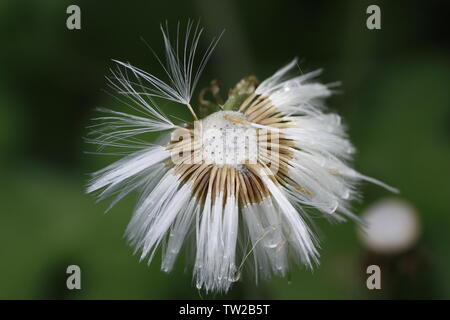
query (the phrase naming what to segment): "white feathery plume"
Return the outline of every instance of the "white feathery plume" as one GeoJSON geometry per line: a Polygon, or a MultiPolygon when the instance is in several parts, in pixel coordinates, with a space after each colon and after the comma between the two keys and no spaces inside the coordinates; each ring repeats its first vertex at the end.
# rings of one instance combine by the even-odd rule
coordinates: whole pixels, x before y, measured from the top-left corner
{"type": "Polygon", "coordinates": [[[255,278],[257,282],[260,276],[266,279],[270,277],[272,265],[267,250],[267,246],[266,242],[268,241],[270,232],[271,232],[270,228],[265,226],[262,221],[263,216],[260,211],[258,212],[257,205],[248,205],[242,208],[244,220],[248,231],[253,254],[255,278]]]}
{"type": "Polygon", "coordinates": [[[160,146],[153,146],[134,153],[116,162],[105,168],[94,173],[87,189],[88,194],[89,193],[105,187],[106,186],[113,186],[119,184],[136,175],[156,164],[169,158],[172,155],[166,149],[160,146]]]}
{"type": "Polygon", "coordinates": [[[151,248],[145,245],[149,237],[157,236],[157,238],[161,235],[159,232],[155,235],[149,235],[147,231],[153,225],[160,215],[164,213],[168,214],[165,210],[170,204],[177,192],[180,183],[173,174],[173,169],[169,169],[153,189],[148,189],[142,193],[144,196],[135,209],[134,214],[127,228],[126,235],[129,240],[137,250],[145,247],[146,253],[141,255],[141,259],[144,259],[151,248]]]}
{"type": "Polygon", "coordinates": [[[297,254],[300,262],[311,268],[313,267],[313,263],[318,263],[318,253],[316,249],[316,245],[317,241],[308,226],[283,193],[283,191],[272,182],[267,176],[263,175],[262,179],[266,184],[275,202],[278,206],[283,216],[284,223],[287,230],[288,240],[289,244],[295,249],[295,254],[297,254]]]}
{"type": "Polygon", "coordinates": [[[197,201],[193,196],[185,210],[181,210],[179,214],[169,230],[169,235],[167,243],[164,250],[161,268],[164,272],[170,272],[173,268],[176,259],[179,253],[184,241],[193,225],[195,218],[199,214],[200,206],[197,201]]]}
{"type": "Polygon", "coordinates": [[[141,147],[146,144],[132,138],[146,133],[163,131],[174,129],[175,125],[158,107],[154,100],[150,97],[136,91],[135,87],[135,83],[131,81],[128,74],[119,69],[116,71],[111,70],[112,77],[108,79],[110,86],[122,97],[116,97],[118,101],[124,104],[141,115],[137,115],[111,110],[104,108],[98,108],[97,110],[107,115],[95,118],[96,124],[90,126],[91,131],[90,135],[95,137],[88,139],[88,142],[97,144],[100,150],[107,146],[126,147],[130,147],[130,144],[136,146],[141,147]]]}
{"type": "Polygon", "coordinates": [[[194,26],[193,21],[188,21],[184,41],[180,38],[180,24],[178,24],[177,31],[177,36],[175,44],[170,40],[168,23],[166,22],[165,28],[161,24],[161,30],[164,41],[166,59],[165,64],[155,55],[163,68],[169,80],[170,81],[166,82],[155,76],[129,64],[114,59],[114,61],[133,72],[147,82],[148,86],[141,85],[147,95],[157,97],[180,103],[188,106],[191,112],[193,112],[190,103],[193,93],[200,77],[212,53],[220,39],[223,33],[216,38],[212,39],[208,47],[197,62],[196,53],[200,38],[203,32],[203,28],[200,28],[198,23],[194,26]]]}
{"type": "Polygon", "coordinates": [[[220,271],[220,275],[224,283],[229,286],[235,279],[235,275],[237,270],[236,263],[236,246],[238,238],[239,212],[238,203],[233,194],[227,197],[224,209],[223,216],[223,242],[224,250],[223,248],[224,258],[220,271]]]}

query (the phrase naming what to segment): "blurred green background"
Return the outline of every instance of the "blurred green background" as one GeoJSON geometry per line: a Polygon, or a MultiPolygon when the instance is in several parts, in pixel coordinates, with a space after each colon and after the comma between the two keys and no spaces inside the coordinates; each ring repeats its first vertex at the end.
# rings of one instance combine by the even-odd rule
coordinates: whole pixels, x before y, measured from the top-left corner
{"type": "MultiPolygon", "coordinates": [[[[236,1],[197,0],[193,1],[84,1],[2,0],[0,7],[0,299],[120,299],[251,298],[292,299],[450,298],[450,216],[448,206],[450,191],[450,70],[447,26],[450,9],[447,1],[236,1]],[[215,78],[220,79],[225,92],[244,76],[254,74],[262,80],[295,56],[300,57],[302,72],[324,67],[323,82],[342,81],[341,93],[328,100],[331,109],[342,115],[349,128],[350,135],[359,151],[354,162],[357,169],[399,188],[401,198],[410,202],[419,211],[423,232],[420,241],[410,254],[420,265],[412,274],[405,275],[400,268],[382,290],[375,292],[366,289],[366,262],[369,255],[359,243],[354,222],[331,226],[325,221],[317,220],[322,235],[321,266],[312,272],[297,267],[287,278],[277,278],[254,285],[254,280],[248,274],[225,296],[200,294],[193,284],[190,268],[185,268],[184,257],[180,257],[174,272],[168,275],[160,271],[158,258],[149,266],[140,262],[122,237],[133,207],[135,194],[120,203],[107,215],[102,214],[108,203],[96,204],[93,197],[83,193],[88,174],[113,161],[112,157],[84,154],[92,148],[82,141],[97,106],[114,107],[118,104],[102,90],[106,88],[105,76],[113,65],[111,58],[127,61],[161,76],[160,70],[141,37],[158,51],[163,47],[158,24],[166,19],[174,25],[189,18],[200,19],[207,32],[201,46],[207,45],[207,38],[227,29],[200,81],[199,89],[215,78]],[[66,267],[71,264],[80,265],[82,272],[82,290],[69,291],[66,287],[66,267]],[[366,9],[369,4],[379,4],[382,15],[382,30],[371,31],[366,28],[366,9]],[[82,30],[69,31],[66,27],[66,7],[71,4],[80,5],[82,30]]],[[[391,195],[381,188],[363,184],[364,202],[354,204],[358,214],[375,201],[391,195]]],[[[178,105],[166,104],[165,112],[189,119],[189,113],[178,105]]],[[[402,257],[388,259],[394,266],[402,257]]]]}

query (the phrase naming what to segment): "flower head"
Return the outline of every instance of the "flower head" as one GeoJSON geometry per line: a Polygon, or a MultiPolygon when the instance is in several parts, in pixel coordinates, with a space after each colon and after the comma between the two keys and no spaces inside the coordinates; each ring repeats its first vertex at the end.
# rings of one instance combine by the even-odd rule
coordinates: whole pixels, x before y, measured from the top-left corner
{"type": "Polygon", "coordinates": [[[162,270],[170,272],[177,256],[185,242],[194,241],[195,247],[194,274],[197,286],[208,291],[226,291],[238,277],[246,260],[253,261],[255,277],[267,278],[274,274],[283,276],[287,273],[291,261],[312,268],[319,261],[318,240],[310,228],[310,217],[317,211],[329,220],[342,221],[348,217],[358,219],[350,210],[349,202],[359,196],[355,186],[359,180],[371,181],[393,191],[394,189],[355,171],[349,165],[354,149],[347,136],[339,116],[326,111],[323,100],[332,94],[331,86],[313,81],[320,71],[293,76],[297,63],[295,59],[258,85],[254,77],[244,78],[231,90],[227,101],[223,104],[218,97],[218,88],[215,83],[201,91],[198,108],[205,116],[199,119],[191,104],[191,99],[200,75],[218,40],[214,40],[199,60],[195,54],[203,30],[189,21],[184,41],[180,39],[179,26],[175,45],[170,41],[168,28],[162,29],[166,54],[166,63],[162,65],[169,78],[166,82],[127,63],[118,62],[118,70],[112,72],[111,84],[123,98],[123,102],[140,115],[106,110],[108,115],[100,118],[93,130],[94,136],[89,141],[98,145],[100,149],[109,146],[135,150],[122,159],[95,173],[89,183],[88,192],[99,191],[99,199],[115,196],[113,204],[134,190],[139,190],[140,197],[126,231],[127,239],[145,259],[152,260],[158,248],[162,247],[162,270]],[[159,109],[153,97],[163,98],[186,106],[193,113],[193,122],[176,124],[159,109]],[[160,144],[151,144],[140,138],[145,132],[165,132],[166,139],[160,144]],[[205,97],[209,91],[216,98],[216,102],[208,101],[205,97]]]}

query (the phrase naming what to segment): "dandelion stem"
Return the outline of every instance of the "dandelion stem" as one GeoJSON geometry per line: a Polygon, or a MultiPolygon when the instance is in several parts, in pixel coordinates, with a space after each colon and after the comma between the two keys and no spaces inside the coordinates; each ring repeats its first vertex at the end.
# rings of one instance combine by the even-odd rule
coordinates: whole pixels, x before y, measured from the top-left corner
{"type": "Polygon", "coordinates": [[[193,116],[196,121],[199,120],[191,105],[189,104],[190,103],[186,104],[193,116]]]}

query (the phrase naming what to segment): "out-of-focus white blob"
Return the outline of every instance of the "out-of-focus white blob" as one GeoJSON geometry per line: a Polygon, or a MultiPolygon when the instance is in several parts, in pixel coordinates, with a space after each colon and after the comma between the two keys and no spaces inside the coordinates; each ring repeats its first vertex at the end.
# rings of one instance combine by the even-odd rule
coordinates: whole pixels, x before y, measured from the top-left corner
{"type": "Polygon", "coordinates": [[[406,201],[398,199],[384,199],[375,203],[371,206],[363,213],[362,218],[367,226],[358,229],[358,234],[362,243],[367,249],[380,254],[388,255],[401,253],[413,247],[419,237],[421,229],[417,213],[414,207],[406,201]]]}

